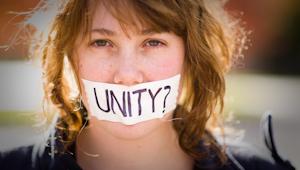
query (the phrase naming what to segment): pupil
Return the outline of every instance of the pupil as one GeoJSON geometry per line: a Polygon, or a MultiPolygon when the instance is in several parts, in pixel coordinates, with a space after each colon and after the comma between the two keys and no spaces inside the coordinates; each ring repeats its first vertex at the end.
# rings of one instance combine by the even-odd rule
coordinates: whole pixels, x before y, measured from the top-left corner
{"type": "Polygon", "coordinates": [[[157,46],[158,45],[158,41],[151,41],[149,42],[150,46],[157,46]]]}
{"type": "Polygon", "coordinates": [[[106,45],[106,41],[100,40],[96,42],[98,46],[105,46],[106,45]]]}

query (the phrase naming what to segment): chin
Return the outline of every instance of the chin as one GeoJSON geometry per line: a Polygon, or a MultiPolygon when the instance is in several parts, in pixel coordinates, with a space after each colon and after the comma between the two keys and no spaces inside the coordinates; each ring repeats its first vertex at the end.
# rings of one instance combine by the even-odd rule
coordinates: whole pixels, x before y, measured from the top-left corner
{"type": "Polygon", "coordinates": [[[164,126],[168,126],[171,122],[165,121],[163,121],[159,119],[154,119],[150,120],[141,122],[131,125],[126,125],[118,122],[114,122],[99,120],[94,120],[97,126],[97,127],[101,128],[100,131],[106,135],[108,135],[118,139],[127,140],[135,140],[142,139],[154,133],[160,129],[164,126]]]}

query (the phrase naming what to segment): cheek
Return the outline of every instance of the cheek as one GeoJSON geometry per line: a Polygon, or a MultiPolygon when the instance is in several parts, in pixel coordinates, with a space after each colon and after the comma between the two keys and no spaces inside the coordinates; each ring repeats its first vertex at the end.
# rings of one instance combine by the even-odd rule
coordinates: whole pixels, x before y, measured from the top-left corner
{"type": "Polygon", "coordinates": [[[175,45],[167,51],[168,52],[164,54],[166,58],[167,61],[164,61],[165,67],[178,73],[181,73],[183,67],[184,55],[184,50],[180,44],[175,45]]]}
{"type": "Polygon", "coordinates": [[[106,82],[110,81],[111,77],[110,73],[111,74],[112,73],[113,65],[111,61],[110,60],[106,60],[96,59],[97,60],[91,59],[81,59],[79,63],[79,71],[80,77],[85,79],[93,81],[106,82]]]}
{"type": "Polygon", "coordinates": [[[152,77],[157,80],[162,79],[168,78],[177,74],[179,74],[182,72],[183,64],[183,54],[175,52],[168,51],[158,55],[154,58],[145,59],[143,66],[145,67],[148,73],[152,77]]]}

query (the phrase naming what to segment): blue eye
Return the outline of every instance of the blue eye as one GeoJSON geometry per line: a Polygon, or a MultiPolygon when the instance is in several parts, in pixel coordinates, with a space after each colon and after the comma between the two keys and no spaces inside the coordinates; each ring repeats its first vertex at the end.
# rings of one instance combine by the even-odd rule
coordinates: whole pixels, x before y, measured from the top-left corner
{"type": "Polygon", "coordinates": [[[146,46],[153,47],[157,47],[165,44],[158,40],[150,40],[146,42],[145,45],[146,46]]]}
{"type": "Polygon", "coordinates": [[[101,39],[96,40],[92,41],[91,45],[97,47],[101,47],[112,46],[112,45],[109,41],[101,39]]]}

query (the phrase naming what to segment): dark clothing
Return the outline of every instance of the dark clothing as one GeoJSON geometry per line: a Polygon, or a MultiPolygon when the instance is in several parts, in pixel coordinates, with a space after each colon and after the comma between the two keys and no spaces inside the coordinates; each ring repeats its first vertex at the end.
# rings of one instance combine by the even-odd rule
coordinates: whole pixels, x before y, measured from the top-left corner
{"type": "MultiPolygon", "coordinates": [[[[53,160],[52,160],[48,150],[45,151],[42,157],[37,157],[34,165],[32,165],[31,156],[32,151],[32,147],[29,147],[25,149],[19,149],[11,152],[6,155],[2,154],[0,160],[0,169],[3,170],[79,170],[81,169],[76,162],[75,158],[71,154],[67,153],[60,155],[56,155],[53,160]]],[[[291,169],[293,168],[277,164],[273,164],[267,161],[256,156],[249,157],[241,155],[231,155],[235,159],[233,159],[228,156],[229,159],[225,165],[221,167],[217,167],[214,161],[210,160],[205,160],[198,164],[198,168],[195,163],[195,170],[205,169],[228,170],[242,170],[242,167],[247,170],[285,170],[291,169]],[[238,161],[238,165],[236,162],[233,161],[238,161]]]]}
{"type": "MultiPolygon", "coordinates": [[[[267,131],[268,136],[265,136],[267,146],[271,152],[274,159],[274,163],[269,162],[255,155],[249,156],[249,153],[244,151],[239,153],[239,149],[230,146],[226,153],[228,159],[225,165],[220,165],[216,153],[213,153],[212,150],[208,150],[203,144],[199,144],[199,151],[208,151],[208,156],[204,159],[200,161],[195,161],[194,169],[197,170],[203,169],[210,170],[292,170],[296,169],[287,161],[284,161],[277,153],[276,148],[274,144],[273,138],[273,134],[271,126],[271,120],[269,120],[267,125],[267,131]]],[[[33,164],[31,156],[32,158],[33,147],[20,148],[16,150],[12,151],[8,153],[4,153],[0,154],[0,169],[3,170],[81,170],[80,166],[77,164],[75,155],[71,153],[75,153],[75,143],[72,148],[73,148],[72,152],[68,153],[60,154],[56,154],[52,160],[51,155],[51,147],[46,147],[45,151],[42,156],[37,156],[33,164]]]]}

